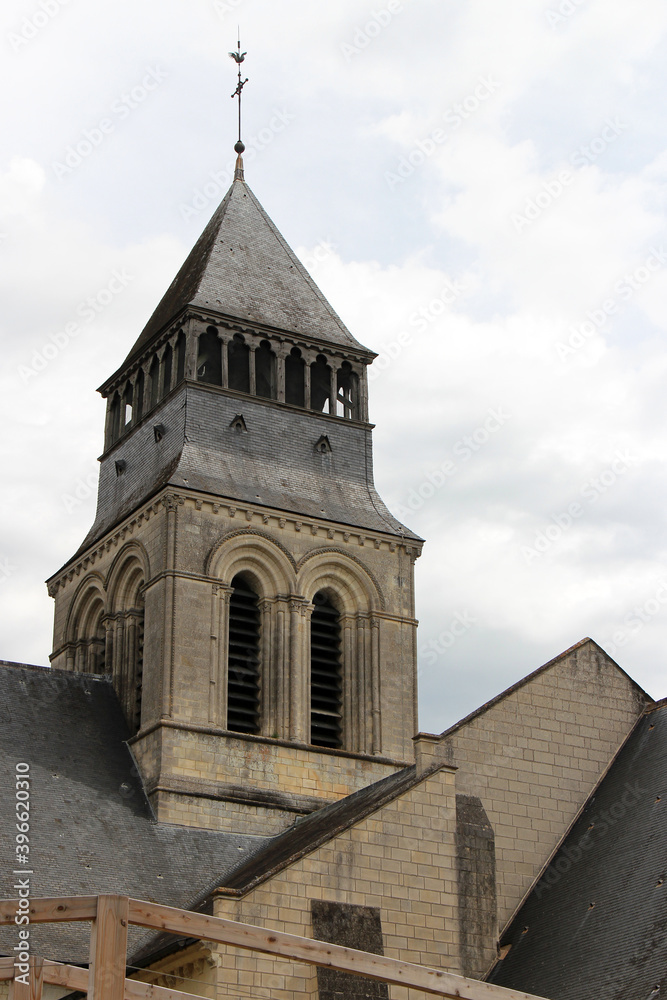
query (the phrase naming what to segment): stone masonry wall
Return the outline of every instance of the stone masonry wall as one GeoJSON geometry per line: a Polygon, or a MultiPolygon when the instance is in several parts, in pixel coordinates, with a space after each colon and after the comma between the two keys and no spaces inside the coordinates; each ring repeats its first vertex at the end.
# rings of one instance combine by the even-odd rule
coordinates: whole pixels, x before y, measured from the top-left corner
{"type": "Polygon", "coordinates": [[[153,807],[160,821],[219,830],[239,831],[264,836],[277,833],[291,825],[298,817],[395,772],[399,765],[386,760],[324,752],[314,747],[297,747],[266,739],[241,738],[227,734],[205,733],[163,726],[133,743],[133,749],[143,775],[153,807]]]}
{"type": "Polygon", "coordinates": [[[457,793],[479,797],[495,834],[498,916],[500,929],[506,924],[631,729],[647,701],[643,693],[593,641],[586,640],[443,736],[443,748],[448,762],[458,767],[456,781],[457,793]]]}
{"type": "MultiPolygon", "coordinates": [[[[266,881],[240,899],[217,897],[215,904],[216,915],[313,938],[311,900],[315,899],[380,908],[385,956],[432,966],[456,973],[460,972],[457,916],[457,879],[455,853],[455,776],[447,767],[429,775],[395,800],[266,881]]],[[[251,952],[243,953],[222,947],[218,949],[220,983],[243,996],[247,988],[271,996],[273,1000],[304,1000],[318,997],[316,968],[251,952]]],[[[390,997],[407,997],[408,991],[390,987],[390,997]]]]}

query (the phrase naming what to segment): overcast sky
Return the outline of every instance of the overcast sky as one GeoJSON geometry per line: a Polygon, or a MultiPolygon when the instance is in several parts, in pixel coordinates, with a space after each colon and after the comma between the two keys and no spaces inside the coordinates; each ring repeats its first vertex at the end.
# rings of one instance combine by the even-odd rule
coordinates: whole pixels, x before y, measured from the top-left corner
{"type": "Polygon", "coordinates": [[[654,698],[667,695],[664,651],[667,644],[667,426],[665,411],[667,293],[666,4],[655,0],[334,0],[5,0],[0,9],[2,144],[0,160],[1,417],[4,430],[0,549],[0,658],[46,664],[50,648],[53,607],[42,582],[71,556],[92,523],[105,408],[95,389],[121,362],[229,185],[235,137],[234,65],[228,57],[240,22],[246,58],[246,180],[357,338],[381,355],[370,374],[377,485],[389,508],[428,540],[417,570],[422,728],[437,732],[586,635],[595,638],[654,698]],[[74,322],[79,332],[67,342],[62,332],[74,322]]]}

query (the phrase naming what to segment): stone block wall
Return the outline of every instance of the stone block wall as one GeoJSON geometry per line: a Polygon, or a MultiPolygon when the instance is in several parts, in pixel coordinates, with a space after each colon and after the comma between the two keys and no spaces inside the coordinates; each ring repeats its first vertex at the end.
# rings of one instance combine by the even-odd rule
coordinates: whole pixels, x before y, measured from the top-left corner
{"type": "Polygon", "coordinates": [[[458,768],[456,781],[457,793],[477,797],[486,812],[495,837],[499,928],[505,925],[597,783],[649,700],[633,681],[591,640],[585,640],[444,734],[441,740],[447,761],[458,768]]]}

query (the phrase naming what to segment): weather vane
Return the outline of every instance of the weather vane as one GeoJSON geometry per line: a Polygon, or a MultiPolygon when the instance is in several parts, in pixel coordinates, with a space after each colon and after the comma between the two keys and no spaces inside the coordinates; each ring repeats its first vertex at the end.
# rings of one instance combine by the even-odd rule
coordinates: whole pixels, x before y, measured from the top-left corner
{"type": "Polygon", "coordinates": [[[238,81],[236,89],[231,96],[233,98],[238,97],[238,111],[239,131],[238,140],[234,147],[235,150],[239,156],[244,152],[245,146],[241,137],[241,110],[242,92],[243,88],[248,81],[248,78],[242,80],[241,66],[247,53],[241,52],[240,35],[239,30],[238,47],[238,51],[229,53],[230,57],[235,61],[238,67],[238,81]]]}

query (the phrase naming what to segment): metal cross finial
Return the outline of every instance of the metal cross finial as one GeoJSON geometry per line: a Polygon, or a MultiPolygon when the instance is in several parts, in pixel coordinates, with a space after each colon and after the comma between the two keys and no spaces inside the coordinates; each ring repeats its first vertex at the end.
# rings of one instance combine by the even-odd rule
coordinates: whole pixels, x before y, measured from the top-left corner
{"type": "Polygon", "coordinates": [[[241,109],[242,91],[249,78],[242,80],[241,67],[247,53],[241,52],[240,35],[239,31],[238,47],[237,51],[229,53],[230,57],[237,63],[238,69],[238,81],[236,89],[231,96],[233,98],[238,97],[238,113],[239,131],[238,140],[234,147],[235,151],[240,156],[246,148],[241,137],[241,109]]]}

